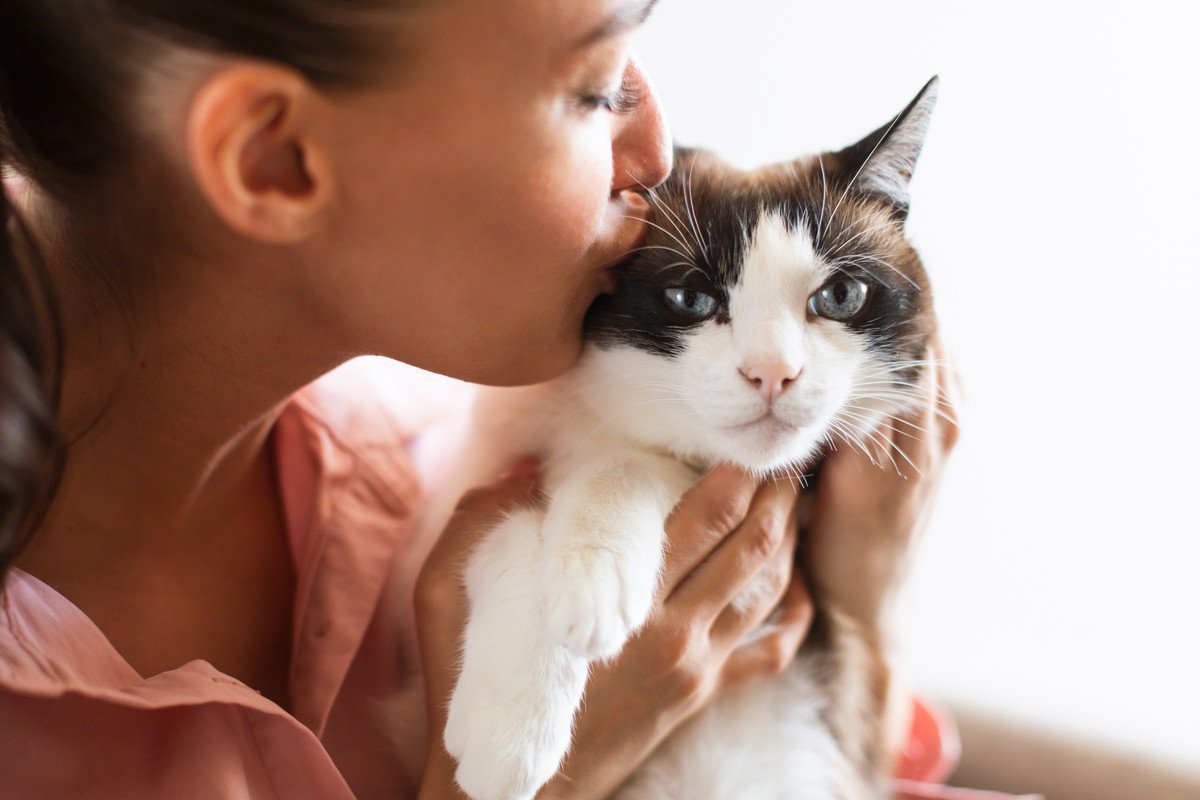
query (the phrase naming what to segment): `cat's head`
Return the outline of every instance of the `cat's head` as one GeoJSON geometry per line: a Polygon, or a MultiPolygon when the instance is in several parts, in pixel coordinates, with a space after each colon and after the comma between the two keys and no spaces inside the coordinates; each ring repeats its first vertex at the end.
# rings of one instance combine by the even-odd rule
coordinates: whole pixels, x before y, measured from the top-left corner
{"type": "Polygon", "coordinates": [[[587,320],[588,347],[578,368],[587,379],[586,401],[611,422],[646,443],[701,462],[730,461],[760,473],[809,460],[825,441],[865,439],[880,421],[911,406],[934,324],[930,286],[918,256],[905,237],[909,184],[936,98],[937,78],[932,79],[898,117],[860,141],[840,151],[749,171],[736,170],[703,151],[677,149],[672,177],[649,196],[655,212],[646,245],[619,270],[619,290],[596,301],[587,320]]]}

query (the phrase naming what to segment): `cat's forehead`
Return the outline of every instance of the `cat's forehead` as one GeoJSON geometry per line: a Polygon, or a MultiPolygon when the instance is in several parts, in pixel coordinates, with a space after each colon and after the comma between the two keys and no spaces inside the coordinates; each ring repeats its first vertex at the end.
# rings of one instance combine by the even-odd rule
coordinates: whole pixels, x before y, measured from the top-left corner
{"type": "Polygon", "coordinates": [[[909,281],[923,278],[918,261],[910,257],[902,228],[885,204],[845,190],[845,177],[835,155],[826,154],[745,171],[731,167],[709,152],[679,150],[675,172],[655,193],[657,227],[650,236],[651,244],[687,245],[686,249],[717,284],[730,287],[742,280],[746,256],[754,252],[789,254],[788,263],[839,262],[859,256],[899,262],[910,268],[909,281]]]}

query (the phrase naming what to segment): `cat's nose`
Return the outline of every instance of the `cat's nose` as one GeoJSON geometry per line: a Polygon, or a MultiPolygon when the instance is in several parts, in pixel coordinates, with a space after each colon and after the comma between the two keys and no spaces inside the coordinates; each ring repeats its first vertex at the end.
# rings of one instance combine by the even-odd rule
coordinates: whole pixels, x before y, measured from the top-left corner
{"type": "Polygon", "coordinates": [[[801,369],[783,362],[762,362],[747,365],[739,369],[739,373],[750,383],[755,386],[770,406],[774,403],[800,375],[801,369]]]}

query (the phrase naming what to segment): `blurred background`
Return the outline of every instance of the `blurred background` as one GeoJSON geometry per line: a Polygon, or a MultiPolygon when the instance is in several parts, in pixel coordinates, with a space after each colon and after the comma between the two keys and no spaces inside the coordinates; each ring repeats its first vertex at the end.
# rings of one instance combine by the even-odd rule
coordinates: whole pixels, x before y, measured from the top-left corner
{"type": "Polygon", "coordinates": [[[1200,310],[1200,2],[887,2],[868,0],[662,0],[637,45],[681,143],[713,148],[738,164],[751,165],[848,145],[898,113],[932,74],[942,76],[940,100],[914,182],[910,233],[931,272],[945,336],[963,371],[967,394],[964,435],[943,487],[941,503],[915,568],[901,623],[912,684],[960,713],[971,776],[992,779],[980,749],[1061,770],[1054,747],[1078,745],[1098,760],[1092,779],[1150,764],[1200,782],[1200,426],[1195,414],[1200,310]],[[1016,730],[1016,739],[986,737],[1016,730]]]}

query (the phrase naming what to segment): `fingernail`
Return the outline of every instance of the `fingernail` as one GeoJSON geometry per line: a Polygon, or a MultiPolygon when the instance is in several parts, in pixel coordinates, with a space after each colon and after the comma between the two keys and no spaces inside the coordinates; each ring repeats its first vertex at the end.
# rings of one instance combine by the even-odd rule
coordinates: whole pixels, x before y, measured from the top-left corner
{"type": "Polygon", "coordinates": [[[537,478],[540,468],[540,462],[532,456],[523,458],[515,463],[507,470],[501,474],[500,479],[505,480],[522,478],[525,479],[537,478]]]}

